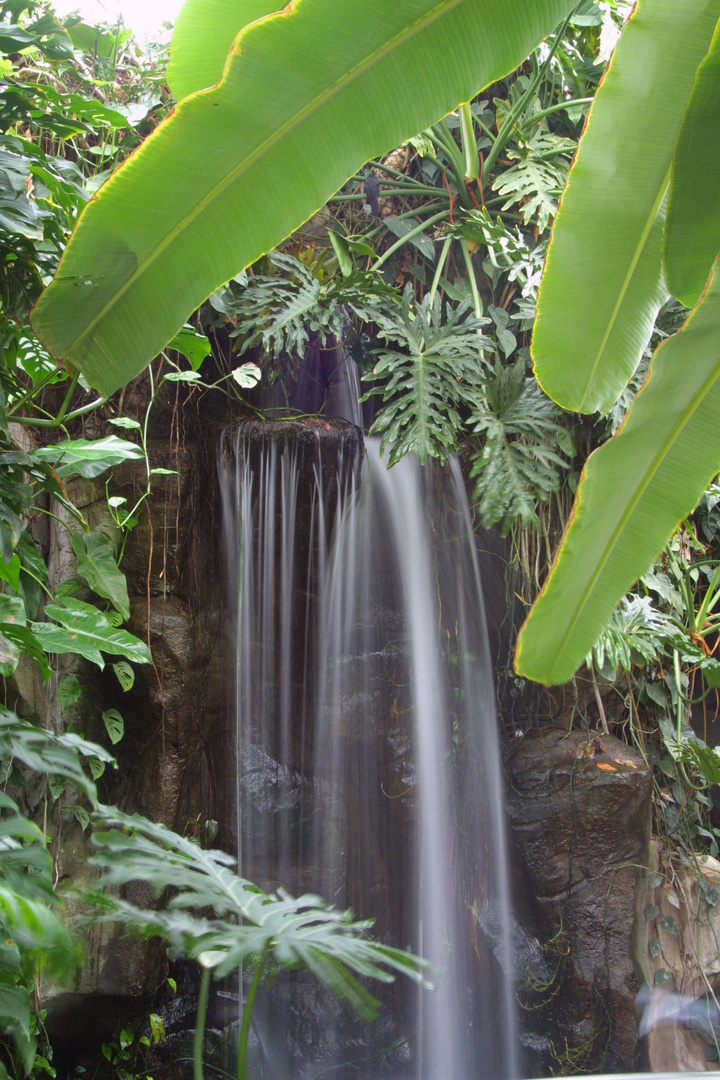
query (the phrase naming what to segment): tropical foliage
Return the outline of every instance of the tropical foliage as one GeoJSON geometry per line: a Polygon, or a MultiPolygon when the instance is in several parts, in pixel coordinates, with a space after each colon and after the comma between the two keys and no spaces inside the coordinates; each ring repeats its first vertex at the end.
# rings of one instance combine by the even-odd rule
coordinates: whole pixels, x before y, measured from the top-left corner
{"type": "Polygon", "coordinates": [[[102,806],[97,816],[99,826],[111,826],[111,831],[96,831],[93,840],[99,851],[92,861],[103,870],[97,890],[86,897],[102,914],[103,919],[123,922],[145,936],[159,935],[172,944],[178,956],[195,959],[204,971],[195,1034],[195,1080],[202,1079],[202,1050],[210,974],[221,978],[247,964],[255,970],[244,1008],[239,1043],[238,1080],[246,1080],[248,1034],[257,989],[267,968],[306,968],[363,1017],[373,1020],[380,1005],[355,976],[391,982],[396,971],[421,982],[424,962],[408,953],[372,941],[367,934],[372,922],[353,922],[352,913],[330,909],[316,896],[308,895],[295,899],[282,891],[276,896],[265,893],[230,870],[236,860],[221,851],[203,850],[196,841],[180,836],[161,825],[102,806]],[[174,890],[166,908],[157,910],[128,903],[109,888],[140,879],[148,883],[158,897],[167,889],[174,890]]]}
{"type": "MultiPolygon", "coordinates": [[[[647,569],[681,519],[692,511],[717,469],[720,451],[717,435],[717,391],[718,289],[715,260],[720,242],[714,217],[709,227],[697,199],[697,176],[709,173],[703,134],[719,98],[713,84],[720,5],[707,2],[676,20],[662,4],[641,0],[622,34],[607,76],[594,103],[553,235],[541,292],[532,349],[539,382],[563,407],[609,410],[638,365],[667,287],[683,302],[696,305],[681,331],[657,348],[643,389],[636,396],[620,432],[588,461],[576,509],[552,574],[520,637],[516,665],[520,672],[546,682],[562,682],[572,675],[624,592],[647,569]],[[567,289],[571,280],[588,290],[577,309],[566,304],[567,289]],[[637,89],[655,84],[652,107],[637,108],[637,89]],[[612,162],[612,183],[603,180],[608,162],[612,162]],[[649,135],[650,156],[639,150],[649,135]]],[[[703,193],[713,208],[718,203],[710,189],[703,193]]]]}
{"type": "MultiPolygon", "coordinates": [[[[689,721],[718,694],[718,494],[708,483],[717,468],[717,253],[720,248],[716,142],[719,0],[702,0],[680,15],[659,0],[639,0],[596,97],[611,38],[629,13],[628,5],[562,0],[450,0],[388,10],[372,0],[352,5],[313,0],[275,14],[267,0],[218,1],[207,19],[203,0],[188,0],[176,29],[167,79],[178,104],[171,115],[161,53],[144,57],[121,28],[96,32],[71,19],[62,27],[41,10],[4,6],[0,100],[0,384],[0,673],[9,680],[20,663],[35,663],[48,678],[64,653],[112,665],[124,690],[133,683],[132,663],[151,661],[146,645],[121,626],[131,612],[121,554],[155,474],[148,453],[148,419],[161,380],[243,396],[256,385],[293,382],[309,349],[349,348],[364,378],[367,425],[392,464],[408,453],[442,461],[467,442],[476,509],[486,526],[498,524],[523,554],[522,599],[528,599],[570,513],[575,459],[589,453],[574,512],[555,569],[521,638],[517,670],[547,682],[564,682],[584,660],[602,724],[625,732],[656,767],[657,819],[679,850],[718,849],[707,790],[720,780],[720,757],[689,721]],[[113,535],[88,526],[70,498],[67,480],[98,477],[124,461],[137,461],[147,476],[135,506],[110,495],[113,535]],[[51,500],[69,529],[78,580],[48,594],[48,572],[30,522],[51,500]],[[111,395],[163,351],[148,373],[151,400],[140,420],[119,415],[111,395]],[[118,429],[102,438],[81,439],[80,422],[92,412],[118,429]],[[20,445],[14,423],[40,436],[20,445]],[[313,45],[337,41],[331,55],[313,45]],[[682,534],[663,547],[682,518],[682,534]],[[324,203],[319,219],[298,227],[324,203]]],[[[370,941],[365,925],[311,897],[264,894],[233,873],[230,859],[154,824],[103,807],[96,839],[103,886],[145,879],[157,894],[176,889],[168,907],[139,908],[111,892],[92,894],[103,916],[165,939],[203,969],[194,1075],[202,1076],[202,1032],[210,980],[244,959],[254,969],[253,988],[273,966],[306,966],[363,1013],[373,1012],[373,1000],[356,976],[388,979],[388,967],[418,978],[416,960],[370,941]]],[[[0,956],[0,1019],[27,1067],[35,1050],[29,998],[34,963],[47,947],[55,950],[57,977],[72,971],[77,951],[60,923],[43,834],[6,793],[0,821],[0,918],[6,945],[0,956]]],[[[7,714],[0,724],[0,750],[11,786],[23,787],[13,759],[49,777],[52,796],[70,781],[95,805],[94,778],[112,759],[76,732],[58,737],[7,714]]],[[[107,709],[101,719],[111,745],[123,738],[124,719],[107,709]]],[[[59,705],[80,699],[71,675],[58,688],[59,705]]],[[[244,1066],[253,995],[243,1016],[240,1073],[244,1066]]]]}

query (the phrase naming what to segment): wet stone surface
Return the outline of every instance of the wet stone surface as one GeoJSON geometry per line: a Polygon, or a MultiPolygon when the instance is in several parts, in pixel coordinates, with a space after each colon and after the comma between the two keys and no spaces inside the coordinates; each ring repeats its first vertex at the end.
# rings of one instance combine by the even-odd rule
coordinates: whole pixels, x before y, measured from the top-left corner
{"type": "Polygon", "coordinates": [[[636,892],[649,856],[652,776],[641,756],[615,738],[549,728],[516,740],[507,753],[508,807],[516,859],[516,882],[521,920],[539,942],[539,952],[519,974],[525,1022],[524,1042],[538,1053],[545,1071],[628,1071],[637,1066],[638,1023],[634,1003],[643,981],[634,960],[637,934],[636,892]]]}

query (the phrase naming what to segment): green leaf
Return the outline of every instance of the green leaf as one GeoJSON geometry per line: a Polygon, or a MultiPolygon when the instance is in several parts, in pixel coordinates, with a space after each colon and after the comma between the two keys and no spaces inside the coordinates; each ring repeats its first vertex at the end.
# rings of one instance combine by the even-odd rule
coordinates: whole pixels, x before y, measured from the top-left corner
{"type": "Polygon", "coordinates": [[[354,268],[354,264],[350,252],[346,237],[332,230],[328,230],[328,235],[339,264],[343,276],[349,276],[352,272],[354,268]]]}
{"type": "MultiPolygon", "coordinates": [[[[394,235],[401,239],[420,224],[417,219],[409,218],[400,219],[389,216],[382,222],[394,235]]],[[[435,252],[434,244],[431,239],[422,232],[409,239],[409,243],[416,247],[427,259],[434,262],[435,252]]]]}
{"type": "Polygon", "coordinates": [[[478,333],[487,320],[476,318],[469,310],[469,298],[454,310],[447,304],[445,321],[438,294],[431,307],[429,294],[418,307],[413,303],[412,286],[407,285],[401,310],[377,311],[374,317],[379,337],[388,343],[377,351],[373,370],[363,381],[381,383],[364,396],[382,394],[384,403],[369,432],[381,436],[380,452],[391,446],[388,465],[392,465],[408,453],[415,453],[422,465],[430,455],[444,461],[456,448],[462,424],[458,407],[475,404],[479,388],[482,350],[492,348],[491,341],[478,333]]]}
{"type": "Polygon", "coordinates": [[[135,679],[134,671],[129,663],[125,661],[120,661],[112,665],[117,678],[123,690],[127,692],[133,687],[135,679]]]}
{"type": "Polygon", "coordinates": [[[289,4],[282,12],[245,27],[235,40],[218,86],[185,99],[86,205],[63,256],[54,281],[41,298],[33,315],[36,332],[50,352],[81,370],[90,383],[108,395],[139,373],[213,291],[272,248],[318,209],[372,156],[397,146],[515,68],[572,8],[574,0],[515,0],[509,19],[506,0],[416,0],[410,5],[388,5],[385,0],[362,0],[350,5],[327,0],[289,4]],[[202,168],[187,168],[190,161],[202,162],[202,168]]]}
{"type": "Polygon", "coordinates": [[[164,381],[169,382],[186,382],[191,383],[199,381],[201,377],[200,373],[196,371],[174,371],[165,374],[164,381]]]}
{"type": "Polygon", "coordinates": [[[565,448],[575,451],[571,438],[569,446],[564,437],[569,434],[560,424],[561,414],[554,404],[544,396],[534,379],[526,377],[524,361],[511,366],[498,365],[494,373],[484,381],[477,404],[470,417],[473,432],[485,438],[482,451],[474,456],[470,476],[476,480],[474,499],[478,501],[485,528],[501,522],[504,536],[518,520],[526,527],[539,525],[535,507],[538,502],[545,502],[560,488],[563,473],[571,466],[565,455],[565,448]]]}
{"type": "Polygon", "coordinates": [[[148,1017],[150,1023],[151,1031],[154,1043],[162,1042],[166,1042],[166,1035],[162,1019],[158,1014],[150,1013],[148,1017]]]}
{"type": "Polygon", "coordinates": [[[108,423],[119,428],[130,430],[141,430],[141,425],[137,421],[127,417],[109,418],[108,423]]]}
{"type": "Polygon", "coordinates": [[[653,937],[648,941],[648,949],[652,957],[655,958],[661,954],[663,950],[662,943],[659,938],[653,937]]]}
{"type": "Polygon", "coordinates": [[[58,735],[18,719],[14,713],[0,707],[0,757],[6,760],[13,759],[21,761],[29,768],[39,772],[63,777],[70,780],[80,788],[94,806],[96,802],[96,791],[81,768],[80,757],[98,756],[103,762],[114,762],[112,756],[102,748],[73,734],[58,735]]]}
{"type": "Polygon", "coordinates": [[[6,663],[14,654],[13,650],[16,646],[20,651],[24,652],[33,659],[39,668],[46,683],[51,673],[46,656],[38,639],[27,627],[13,623],[0,623],[0,648],[6,656],[6,663]]]}
{"type": "Polygon", "coordinates": [[[19,578],[21,565],[20,560],[17,554],[13,554],[9,562],[5,562],[4,558],[0,558],[0,579],[6,582],[14,591],[18,591],[19,585],[19,578]]]}
{"type": "Polygon", "coordinates": [[[668,916],[659,920],[657,924],[659,928],[672,935],[677,935],[678,932],[676,920],[672,917],[668,916]]]}
{"type": "Polygon", "coordinates": [[[193,371],[197,371],[205,358],[211,351],[210,342],[206,336],[195,332],[193,327],[183,327],[172,339],[167,345],[167,349],[173,350],[182,354],[190,361],[193,371]]]}
{"type": "Polygon", "coordinates": [[[110,827],[110,831],[96,832],[92,840],[99,852],[91,861],[103,871],[99,885],[103,890],[138,879],[147,881],[157,896],[171,888],[172,897],[166,910],[140,909],[116,896],[116,890],[88,895],[100,907],[103,919],[125,922],[146,936],[159,935],[171,942],[179,955],[192,958],[213,969],[219,978],[236,969],[242,960],[248,961],[269,952],[280,966],[304,966],[365,1016],[373,1016],[378,1004],[358,982],[355,974],[388,982],[396,970],[421,982],[425,961],[375,942],[367,936],[368,922],[352,922],[352,914],[328,908],[317,896],[290,897],[287,893],[267,894],[232,872],[233,858],[222,851],[201,848],[196,842],[136,815],[131,817],[105,806],[95,820],[110,827]]]}
{"type": "Polygon", "coordinates": [[[102,712],[102,718],[109,736],[112,743],[116,744],[121,741],[124,735],[124,721],[120,713],[114,709],[110,709],[102,712]]]}
{"type": "Polygon", "coordinates": [[[121,572],[116,562],[112,544],[102,532],[95,531],[88,533],[72,533],[71,538],[71,545],[77,559],[77,572],[99,596],[109,600],[126,621],[130,616],[130,606],[125,575],[121,572]]]}
{"type": "Polygon", "coordinates": [[[58,604],[47,604],[45,614],[55,622],[33,623],[32,630],[46,651],[52,653],[78,653],[104,669],[105,662],[100,652],[119,655],[138,663],[152,663],[151,655],[145,643],[133,635],[114,626],[107,616],[96,608],[68,596],[63,607],[58,604]]]}
{"type": "Polygon", "coordinates": [[[250,389],[257,385],[261,378],[262,374],[261,369],[256,365],[252,363],[246,363],[232,370],[232,378],[242,389],[250,389]]]}
{"type": "Polygon", "coordinates": [[[41,582],[46,582],[48,578],[48,570],[44,560],[38,551],[35,542],[26,530],[20,534],[16,550],[21,560],[22,565],[19,581],[19,589],[25,601],[26,612],[29,618],[36,618],[42,593],[41,582]]]}
{"type": "Polygon", "coordinates": [[[48,779],[48,786],[54,801],[55,801],[64,793],[65,787],[65,778],[52,775],[48,779]]]}
{"type": "Polygon", "coordinates": [[[651,904],[647,904],[644,912],[646,921],[650,921],[656,918],[659,914],[659,909],[657,905],[651,904]]]}
{"type": "Polygon", "coordinates": [[[256,20],[277,11],[284,6],[281,0],[214,0],[211,5],[202,0],[185,0],[174,26],[166,80],[177,102],[192,93],[212,86],[219,81],[235,37],[243,27],[256,20]]]}
{"type": "Polygon", "coordinates": [[[720,23],[715,32],[710,49],[698,70],[674,150],[664,247],[665,275],[670,292],[688,307],[693,307],[699,298],[720,248],[720,146],[716,135],[720,126],[720,23]]]}
{"type": "Polygon", "coordinates": [[[672,973],[663,968],[659,968],[655,973],[654,978],[654,985],[659,987],[665,985],[673,979],[672,973]]]}
{"type": "Polygon", "coordinates": [[[579,488],[575,511],[553,569],[520,634],[516,656],[517,672],[544,683],[561,684],[571,677],[602,630],[619,599],[648,568],[682,518],[692,511],[716,470],[720,454],[720,284],[717,262],[707,292],[680,332],[666,340],[655,352],[645,386],[636,396],[620,431],[588,459],[579,488]]]}
{"type": "Polygon", "coordinates": [[[135,444],[112,435],[103,439],[91,441],[83,439],[67,440],[51,446],[38,448],[35,452],[36,456],[55,465],[59,476],[63,479],[73,475],[80,475],[86,478],[93,478],[100,475],[109,468],[125,461],[143,458],[143,450],[135,444]]]}
{"type": "Polygon", "coordinates": [[[536,378],[547,394],[563,407],[582,412],[607,411],[616,401],[636,367],[649,340],[657,312],[667,296],[661,265],[663,199],[669,180],[672,151],[698,65],[707,51],[720,13],[720,0],[706,0],[680,9],[661,0],[640,0],[619,40],[605,78],[595,97],[554,227],[540,291],[532,347],[536,378]]]}
{"type": "Polygon", "coordinates": [[[104,760],[96,756],[92,756],[88,758],[88,763],[94,781],[97,780],[104,774],[106,765],[104,760]]]}
{"type": "Polygon", "coordinates": [[[73,808],[75,816],[82,828],[83,832],[85,831],[90,823],[90,816],[84,807],[77,805],[73,808]]]}
{"type": "Polygon", "coordinates": [[[82,687],[76,675],[69,675],[62,680],[58,686],[57,695],[58,703],[62,709],[70,708],[78,702],[82,694],[82,687]]]}
{"type": "MultiPolygon", "coordinates": [[[[24,602],[22,597],[9,594],[0,594],[0,623],[2,630],[16,626],[24,629],[26,625],[26,615],[24,602]]],[[[2,632],[0,655],[0,675],[9,679],[14,673],[17,667],[21,650],[18,644],[2,632]]]]}

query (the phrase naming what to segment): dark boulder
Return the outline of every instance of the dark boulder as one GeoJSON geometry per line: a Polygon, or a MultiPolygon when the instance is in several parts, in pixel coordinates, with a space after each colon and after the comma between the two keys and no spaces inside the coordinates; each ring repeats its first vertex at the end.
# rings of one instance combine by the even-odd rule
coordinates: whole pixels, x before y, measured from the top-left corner
{"type": "Polygon", "coordinates": [[[638,1026],[634,1005],[642,980],[636,964],[636,893],[649,857],[652,775],[642,756],[611,736],[588,737],[585,733],[548,728],[515,740],[508,753],[508,806],[519,873],[527,899],[525,921],[540,946],[539,965],[529,967],[521,997],[527,1019],[526,1043],[540,1049],[544,1067],[558,1072],[632,1070],[636,1065],[638,1026]]]}

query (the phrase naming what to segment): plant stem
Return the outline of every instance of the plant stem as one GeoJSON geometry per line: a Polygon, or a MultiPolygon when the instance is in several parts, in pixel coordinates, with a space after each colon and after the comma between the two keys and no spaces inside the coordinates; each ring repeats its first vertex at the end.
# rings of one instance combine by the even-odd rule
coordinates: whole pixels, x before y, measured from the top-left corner
{"type": "MultiPolygon", "coordinates": [[[[56,428],[61,427],[65,430],[62,417],[48,419],[20,416],[12,416],[12,422],[27,426],[56,428]]],[[[93,411],[103,405],[107,399],[106,397],[101,397],[93,401],[68,413],[64,418],[66,422],[93,411]]]]}
{"type": "MultiPolygon", "coordinates": [[[[448,197],[446,192],[433,186],[409,182],[401,186],[381,189],[381,197],[387,197],[409,195],[416,196],[427,195],[436,198],[448,197]]],[[[346,202],[359,201],[367,202],[367,196],[363,193],[350,193],[345,195],[334,195],[327,201],[342,203],[346,202]]]]}
{"type": "MultiPolygon", "coordinates": [[[[461,246],[466,267],[468,272],[469,282],[473,299],[474,312],[477,318],[482,318],[483,314],[482,302],[479,293],[471,256],[468,247],[467,241],[461,239],[461,246]]],[[[478,328],[478,333],[482,332],[478,328]]]]}
{"type": "Polygon", "coordinates": [[[588,97],[565,100],[532,114],[524,120],[521,126],[523,130],[530,127],[550,115],[567,109],[576,105],[592,103],[593,98],[588,97]]]}
{"type": "Polygon", "coordinates": [[[539,69],[523,95],[508,115],[503,123],[498,136],[488,154],[484,167],[484,177],[488,182],[492,170],[500,154],[510,139],[517,122],[528,106],[550,65],[563,37],[572,16],[572,12],[561,25],[547,59],[539,69]]]}
{"type": "Polygon", "coordinates": [[[479,156],[474,131],[473,116],[469,102],[460,106],[461,131],[463,151],[465,162],[465,175],[466,179],[474,180],[479,178],[479,156]]]}
{"type": "Polygon", "coordinates": [[[197,1009],[193,1051],[193,1072],[194,1080],[204,1080],[203,1061],[204,1036],[211,975],[211,969],[203,967],[197,1009]]]}
{"type": "Polygon", "coordinates": [[[60,372],[59,368],[46,375],[33,387],[24,394],[19,401],[12,405],[7,411],[7,416],[10,417],[40,390],[53,378],[60,372]]]}
{"type": "Polygon", "coordinates": [[[472,206],[465,183],[465,162],[451,134],[442,121],[428,130],[428,135],[431,140],[439,149],[443,151],[448,159],[450,168],[453,175],[460,199],[464,206],[468,208],[472,206]]]}
{"type": "Polygon", "coordinates": [[[440,278],[448,256],[452,242],[452,236],[448,236],[445,241],[440,255],[431,286],[429,304],[432,307],[440,278]]]}
{"type": "Polygon", "coordinates": [[[372,266],[370,270],[377,270],[383,265],[392,254],[407,242],[431,226],[443,220],[447,217],[447,211],[443,210],[420,224],[394,243],[372,266]]]}
{"type": "Polygon", "coordinates": [[[267,958],[267,950],[261,957],[255,969],[243,1012],[238,1051],[238,1080],[247,1080],[247,1048],[252,1012],[267,958]]]}

